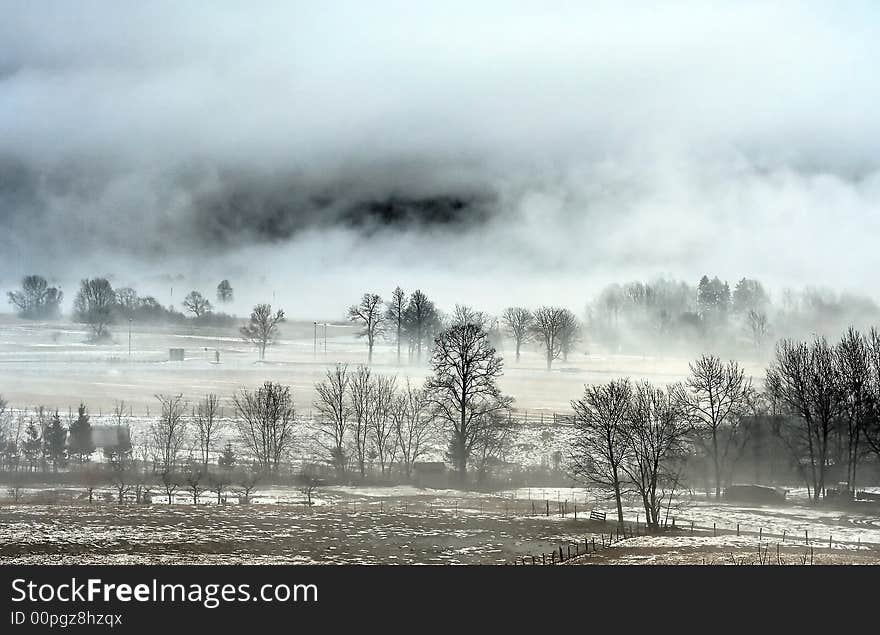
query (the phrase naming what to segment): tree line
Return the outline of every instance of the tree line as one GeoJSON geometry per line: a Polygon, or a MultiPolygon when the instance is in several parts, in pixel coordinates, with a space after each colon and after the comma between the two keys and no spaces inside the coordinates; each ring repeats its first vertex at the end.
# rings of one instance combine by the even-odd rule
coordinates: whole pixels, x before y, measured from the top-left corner
{"type": "MultiPolygon", "coordinates": [[[[216,311],[210,300],[196,289],[188,293],[181,302],[184,312],[178,311],[172,306],[164,307],[154,296],[141,296],[131,287],[115,288],[107,278],[98,277],[81,280],[73,305],[72,318],[76,321],[87,325],[91,332],[91,339],[97,341],[107,339],[110,335],[111,324],[133,320],[142,323],[170,323],[183,322],[189,319],[202,325],[228,325],[235,319],[231,316],[216,311]]],[[[60,318],[63,293],[59,288],[50,285],[43,276],[34,274],[23,277],[19,289],[8,292],[8,299],[20,318],[38,320],[51,320],[60,318]]],[[[217,303],[227,304],[233,300],[234,292],[229,281],[224,279],[216,287],[217,303]]]]}
{"type": "MultiPolygon", "coordinates": [[[[119,432],[118,442],[103,448],[106,464],[118,482],[136,466],[149,466],[148,474],[160,484],[169,501],[179,486],[211,472],[211,457],[216,455],[218,440],[230,434],[237,443],[226,445],[220,457],[228,464],[236,462],[236,448],[256,474],[277,474],[304,440],[303,429],[308,427],[326,453],[324,457],[342,480],[353,474],[365,478],[367,465],[377,463],[382,476],[390,476],[393,469],[410,480],[415,466],[438,441],[447,444],[447,457],[464,481],[471,467],[484,480],[493,462],[513,439],[516,427],[509,412],[513,399],[502,394],[497,385],[504,364],[479,324],[458,321],[435,337],[431,358],[432,374],[422,386],[374,373],[369,366],[337,364],[316,386],[315,417],[306,426],[297,414],[290,387],[268,381],[254,390],[242,389],[229,399],[231,418],[220,417],[220,399],[210,394],[192,406],[180,395],[156,395],[160,414],[137,439],[129,438],[125,405],[118,402],[111,419],[119,432]]],[[[83,404],[65,427],[57,412],[50,415],[43,409],[13,416],[4,403],[0,418],[0,456],[6,469],[32,470],[84,465],[95,450],[87,409],[83,404]]]]}
{"type": "Polygon", "coordinates": [[[582,480],[605,488],[617,506],[618,516],[622,520],[621,493],[634,490],[641,498],[649,523],[659,524],[661,512],[692,470],[687,463],[702,462],[718,498],[749,444],[767,442],[759,433],[769,432],[787,453],[790,462],[814,502],[841,495],[852,497],[856,494],[860,465],[880,465],[880,332],[872,328],[867,334],[850,327],[836,344],[820,336],[809,341],[779,340],[761,389],[756,388],[736,361],[723,362],[717,355],[705,355],[691,363],[688,379],[662,387],[623,378],[585,388],[583,396],[572,402],[574,435],[569,454],[571,472],[582,480]]]}
{"type": "Polygon", "coordinates": [[[711,348],[722,348],[729,352],[772,353],[772,342],[783,337],[803,338],[812,333],[839,332],[851,324],[868,324],[874,322],[880,312],[873,301],[864,297],[812,288],[802,290],[784,289],[774,299],[758,279],[744,277],[732,284],[715,276],[703,275],[695,285],[679,280],[660,278],[650,281],[636,281],[608,284],[586,307],[586,322],[592,340],[613,351],[638,352],[663,352],[711,348]]]}

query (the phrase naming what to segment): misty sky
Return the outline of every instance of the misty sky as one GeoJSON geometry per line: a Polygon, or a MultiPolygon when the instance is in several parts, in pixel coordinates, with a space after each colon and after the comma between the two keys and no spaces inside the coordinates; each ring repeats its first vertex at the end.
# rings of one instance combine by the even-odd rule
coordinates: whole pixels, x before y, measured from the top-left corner
{"type": "Polygon", "coordinates": [[[115,285],[132,285],[176,303],[190,287],[209,291],[225,276],[238,289],[238,312],[274,293],[277,301],[296,317],[337,317],[361,292],[421,287],[446,307],[459,300],[495,310],[508,303],[562,302],[579,311],[591,294],[608,281],[665,274],[696,279],[704,272],[730,279],[754,275],[775,288],[815,284],[866,292],[879,300],[874,278],[880,262],[880,81],[880,6],[872,2],[614,2],[390,2],[252,3],[189,2],[0,2],[0,289],[10,288],[24,272],[40,272],[62,284],[70,300],[80,277],[113,273],[115,285]]]}

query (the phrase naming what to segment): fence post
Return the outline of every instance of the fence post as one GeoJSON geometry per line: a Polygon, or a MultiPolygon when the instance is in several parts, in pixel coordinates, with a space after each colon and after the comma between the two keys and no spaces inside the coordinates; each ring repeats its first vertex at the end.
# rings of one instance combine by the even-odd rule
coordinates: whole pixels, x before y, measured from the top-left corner
{"type": "Polygon", "coordinates": [[[545,565],[546,565],[546,554],[542,553],[542,564],[545,565]]]}
{"type": "Polygon", "coordinates": [[[549,516],[549,500],[547,499],[545,499],[545,514],[548,518],[549,516]]]}
{"type": "Polygon", "coordinates": [[[713,536],[717,536],[716,528],[716,524],[714,521],[713,523],[713,536]]]}
{"type": "Polygon", "coordinates": [[[740,536],[740,525],[741,524],[737,523],[736,535],[739,536],[740,536]]]}
{"type": "Polygon", "coordinates": [[[574,519],[577,520],[577,505],[575,501],[574,506],[574,519]]]}

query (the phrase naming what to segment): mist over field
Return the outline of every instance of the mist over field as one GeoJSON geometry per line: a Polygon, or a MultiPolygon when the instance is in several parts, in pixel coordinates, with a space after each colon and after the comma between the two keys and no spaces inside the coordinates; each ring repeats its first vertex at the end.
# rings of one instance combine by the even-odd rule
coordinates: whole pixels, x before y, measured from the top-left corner
{"type": "Polygon", "coordinates": [[[776,294],[786,287],[830,287],[875,296],[880,196],[879,89],[873,66],[879,54],[876,5],[852,2],[845,11],[820,2],[631,4],[570,2],[550,9],[538,3],[448,3],[429,8],[402,2],[311,4],[303,3],[182,5],[170,2],[57,5],[7,1],[0,28],[0,289],[11,290],[25,273],[38,272],[65,289],[69,304],[79,278],[100,275],[176,304],[190,288],[212,288],[221,277],[235,280],[237,313],[271,296],[295,318],[336,317],[367,288],[386,294],[395,286],[428,288],[439,305],[466,302],[494,312],[511,303],[563,303],[578,312],[608,282],[667,275],[695,283],[703,273],[729,280],[757,276],[776,294]]]}

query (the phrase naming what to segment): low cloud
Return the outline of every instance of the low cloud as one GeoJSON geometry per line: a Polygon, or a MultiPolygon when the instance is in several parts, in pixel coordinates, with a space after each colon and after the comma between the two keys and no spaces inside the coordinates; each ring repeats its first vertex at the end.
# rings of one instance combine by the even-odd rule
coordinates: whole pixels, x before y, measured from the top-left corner
{"type": "Polygon", "coordinates": [[[538,3],[448,3],[429,8],[401,2],[266,5],[259,12],[236,3],[199,6],[157,2],[48,6],[10,2],[0,32],[0,208],[2,287],[27,271],[41,271],[71,286],[78,277],[113,272],[121,283],[141,286],[174,299],[166,282],[179,274],[193,287],[238,275],[244,303],[271,291],[296,314],[337,311],[362,289],[423,286],[444,302],[467,301],[496,309],[505,302],[564,301],[579,309],[589,293],[609,280],[665,274],[692,277],[703,272],[760,277],[774,286],[824,284],[870,292],[880,258],[873,243],[880,224],[880,122],[874,112],[880,93],[872,68],[880,48],[870,28],[880,16],[872,3],[857,3],[839,11],[824,3],[637,3],[623,9],[613,3],[573,3],[549,10],[538,3]]]}

